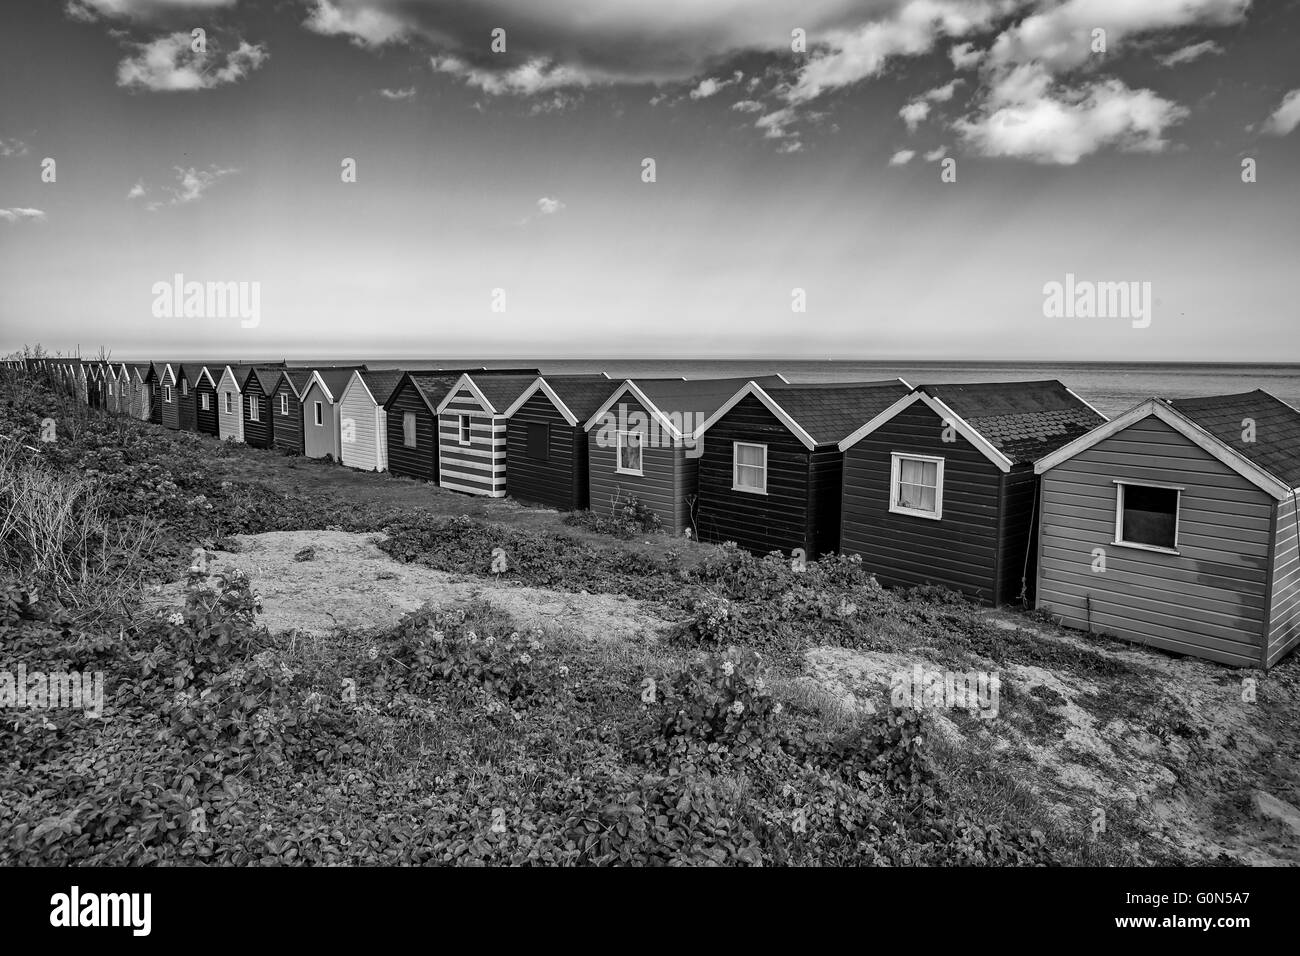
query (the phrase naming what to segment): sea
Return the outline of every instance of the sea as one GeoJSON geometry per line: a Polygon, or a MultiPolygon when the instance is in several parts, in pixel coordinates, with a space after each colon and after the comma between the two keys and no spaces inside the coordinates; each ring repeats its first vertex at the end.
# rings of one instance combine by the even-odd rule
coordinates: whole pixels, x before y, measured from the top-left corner
{"type": "Polygon", "coordinates": [[[1232,394],[1262,389],[1293,406],[1300,407],[1300,364],[1223,364],[1029,363],[882,361],[734,360],[525,359],[511,360],[442,359],[425,361],[406,359],[360,359],[372,368],[405,368],[521,367],[536,368],[544,374],[606,373],[613,379],[642,377],[735,378],[780,373],[794,383],[874,381],[901,377],[911,385],[954,383],[1030,381],[1055,379],[1060,381],[1110,418],[1151,397],[1175,398],[1232,394]]]}

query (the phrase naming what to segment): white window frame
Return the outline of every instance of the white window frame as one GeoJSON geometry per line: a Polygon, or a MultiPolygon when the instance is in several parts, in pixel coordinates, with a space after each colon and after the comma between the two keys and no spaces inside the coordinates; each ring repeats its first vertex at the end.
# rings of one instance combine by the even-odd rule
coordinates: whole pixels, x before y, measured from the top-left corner
{"type": "Polygon", "coordinates": [[[188,397],[189,392],[188,385],[188,380],[182,378],[181,385],[181,397],[188,397]]]}
{"type": "Polygon", "coordinates": [[[457,441],[460,446],[470,446],[472,443],[471,430],[471,416],[466,413],[459,413],[457,420],[457,441]]]}
{"type": "Polygon", "coordinates": [[[644,466],[645,434],[638,430],[630,430],[626,431],[616,431],[615,451],[616,455],[616,473],[637,476],[644,476],[644,466]],[[640,468],[634,469],[623,467],[621,451],[625,444],[625,439],[634,433],[640,440],[638,447],[640,453],[639,458],[640,468]]]}
{"type": "Polygon", "coordinates": [[[418,448],[417,430],[418,426],[416,416],[414,412],[404,412],[402,418],[403,440],[403,447],[418,448]],[[409,436],[407,430],[407,424],[408,420],[410,424],[409,436]]]}
{"type": "Polygon", "coordinates": [[[260,401],[258,395],[248,395],[248,404],[249,418],[250,422],[260,422],[260,401]]]}
{"type": "Polygon", "coordinates": [[[752,494],[767,495],[768,463],[768,447],[766,443],[760,443],[737,441],[733,441],[733,479],[732,490],[752,494]],[[761,488],[740,485],[738,479],[741,467],[752,469],[761,467],[762,475],[762,484],[761,488]],[[741,446],[752,448],[760,448],[763,454],[761,466],[755,465],[742,465],[739,461],[739,450],[741,446]]]}
{"type": "Polygon", "coordinates": [[[287,393],[280,393],[280,414],[287,417],[289,413],[287,393]]]}
{"type": "Polygon", "coordinates": [[[232,393],[228,392],[222,393],[224,400],[223,404],[224,406],[224,410],[223,414],[233,414],[233,404],[232,393]]]}
{"type": "Polygon", "coordinates": [[[210,410],[210,402],[208,393],[204,393],[200,395],[201,401],[201,410],[206,412],[210,410]]]}
{"type": "Polygon", "coordinates": [[[323,405],[321,401],[316,401],[313,403],[314,409],[314,422],[315,426],[323,426],[323,405]]]}
{"type": "Polygon", "coordinates": [[[164,403],[168,404],[172,403],[172,391],[171,386],[163,385],[162,387],[163,399],[164,403]]]}
{"type": "Polygon", "coordinates": [[[1178,549],[1181,517],[1181,495],[1185,490],[1185,486],[1140,480],[1113,479],[1116,489],[1116,504],[1113,545],[1117,546],[1173,555],[1181,554],[1178,549]],[[1174,546],[1170,548],[1123,540],[1124,489],[1129,486],[1174,490],[1177,495],[1175,507],[1174,546]]]}
{"type": "Polygon", "coordinates": [[[944,458],[904,452],[891,452],[891,472],[889,492],[889,512],[934,520],[941,520],[943,509],[944,458]],[[901,472],[900,464],[904,460],[936,464],[935,508],[934,512],[904,506],[899,503],[899,496],[901,472]]]}

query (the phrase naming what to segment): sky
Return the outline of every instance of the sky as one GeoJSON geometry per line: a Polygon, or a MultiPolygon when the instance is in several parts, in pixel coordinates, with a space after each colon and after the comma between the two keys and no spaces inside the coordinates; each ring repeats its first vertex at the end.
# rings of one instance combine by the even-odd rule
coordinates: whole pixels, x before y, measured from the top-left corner
{"type": "Polygon", "coordinates": [[[0,5],[0,355],[37,341],[50,351],[122,358],[808,358],[1027,361],[1300,361],[1296,282],[1300,221],[1300,2],[1293,0],[438,0],[8,0],[0,5]],[[1080,282],[1137,283],[1151,295],[1147,318],[1050,312],[1045,289],[1070,275],[1080,282]],[[258,292],[257,313],[168,314],[174,276],[186,283],[239,283],[258,292]]]}

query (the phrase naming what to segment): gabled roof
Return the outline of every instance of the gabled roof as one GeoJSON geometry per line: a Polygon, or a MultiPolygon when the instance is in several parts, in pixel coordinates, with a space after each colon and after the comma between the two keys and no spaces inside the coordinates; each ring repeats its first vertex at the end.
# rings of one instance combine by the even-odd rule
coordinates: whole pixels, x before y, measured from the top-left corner
{"type": "Polygon", "coordinates": [[[352,368],[335,368],[316,368],[312,370],[310,380],[303,390],[304,395],[311,386],[312,381],[320,384],[328,400],[332,404],[339,400],[351,379],[353,374],[358,369],[352,368]]]}
{"type": "Polygon", "coordinates": [[[158,376],[160,383],[174,385],[176,381],[175,369],[171,363],[157,363],[158,376]]]}
{"type": "Polygon", "coordinates": [[[599,375],[538,376],[529,387],[524,390],[504,413],[504,417],[509,418],[538,391],[542,391],[565,420],[572,426],[585,422],[588,417],[595,412],[618,385],[603,373],[599,375]]]}
{"type": "Polygon", "coordinates": [[[283,370],[281,367],[266,367],[259,366],[248,369],[239,382],[241,391],[246,390],[249,379],[255,376],[264,395],[270,395],[275,387],[283,370]]]}
{"type": "MultiPolygon", "coordinates": [[[[676,415],[684,424],[686,414],[696,416],[701,425],[741,388],[751,381],[764,387],[787,384],[780,374],[752,379],[740,378],[702,380],[664,379],[626,379],[587,420],[583,428],[588,431],[599,422],[624,394],[631,394],[672,438],[685,438],[681,430],[670,416],[676,415]]],[[[690,432],[694,435],[700,431],[698,426],[690,432]]]]}
{"type": "Polygon", "coordinates": [[[865,421],[873,418],[909,392],[911,387],[903,379],[895,379],[875,382],[759,385],[751,380],[715,412],[696,432],[702,434],[747,396],[752,395],[768,408],[809,450],[819,445],[837,444],[865,421]]]}
{"type": "Polygon", "coordinates": [[[485,374],[476,373],[472,375],[467,373],[460,377],[442,399],[437,408],[438,413],[443,412],[460,389],[465,387],[472,393],[483,408],[494,415],[502,415],[522,392],[531,385],[536,377],[531,375],[485,374]]]}
{"type": "Polygon", "coordinates": [[[220,374],[216,376],[218,387],[228,371],[231,375],[236,388],[242,393],[247,378],[253,369],[251,365],[226,365],[221,370],[220,374]]]}
{"type": "Polygon", "coordinates": [[[460,373],[453,373],[434,371],[406,371],[384,405],[387,410],[402,386],[403,382],[407,382],[432,414],[437,416],[437,407],[460,378],[460,373]]]}
{"type": "Polygon", "coordinates": [[[1297,489],[1294,485],[1267,470],[1198,424],[1169,402],[1159,398],[1150,398],[1035,463],[1035,472],[1041,474],[1103,441],[1117,433],[1148,417],[1156,417],[1225,465],[1277,500],[1286,500],[1297,489]]]}
{"type": "Polygon", "coordinates": [[[276,382],[271,391],[278,389],[281,381],[286,382],[296,398],[301,398],[311,378],[311,369],[278,369],[276,382]]]}
{"type": "Polygon", "coordinates": [[[1169,400],[1169,404],[1193,422],[1239,454],[1292,488],[1300,487],[1300,411],[1265,391],[1258,389],[1250,392],[1219,396],[1169,400]],[[1253,441],[1243,441],[1243,434],[1247,431],[1248,419],[1253,423],[1253,441]]]}
{"type": "Polygon", "coordinates": [[[846,450],[917,402],[924,403],[1004,472],[1019,464],[1029,464],[1058,449],[1106,421],[1102,414],[1057,380],[1048,381],[920,385],[910,394],[840,442],[840,450],[846,450]]]}
{"type": "Polygon", "coordinates": [[[404,374],[401,369],[368,371],[364,370],[357,370],[353,372],[353,379],[359,381],[370,395],[372,400],[376,405],[384,406],[402,379],[404,374]]]}

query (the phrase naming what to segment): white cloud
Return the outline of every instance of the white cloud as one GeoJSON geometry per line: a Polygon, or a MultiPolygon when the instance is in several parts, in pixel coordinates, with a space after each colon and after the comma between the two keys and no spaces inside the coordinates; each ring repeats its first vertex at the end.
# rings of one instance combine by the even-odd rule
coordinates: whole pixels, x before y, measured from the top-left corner
{"type": "Polygon", "coordinates": [[[537,199],[537,204],[538,210],[541,215],[552,215],[566,208],[565,204],[561,200],[545,197],[537,199]]]}
{"type": "Polygon", "coordinates": [[[976,65],[984,57],[984,52],[975,48],[973,43],[967,42],[952,46],[949,51],[949,55],[955,69],[961,70],[976,65]]]}
{"type": "Polygon", "coordinates": [[[963,81],[958,78],[951,81],[943,86],[934,88],[923,94],[923,99],[933,102],[946,102],[952,99],[956,89],[963,81]]]}
{"type": "Polygon", "coordinates": [[[917,100],[908,103],[899,110],[899,115],[904,121],[910,131],[915,131],[921,122],[927,118],[931,109],[930,104],[923,100],[917,100]]]}
{"type": "Polygon", "coordinates": [[[383,3],[337,3],[330,0],[315,0],[315,5],[304,24],[310,31],[329,36],[345,36],[358,46],[373,48],[404,40],[412,34],[412,28],[396,10],[388,11],[383,3]]]}
{"type": "Polygon", "coordinates": [[[431,66],[435,71],[455,76],[461,79],[469,86],[495,96],[511,94],[527,96],[545,91],[589,85],[593,80],[579,70],[541,58],[531,60],[511,70],[495,71],[477,68],[455,56],[431,57],[431,66]]]}
{"type": "Polygon", "coordinates": [[[143,197],[146,192],[143,181],[137,181],[137,183],[132,186],[125,198],[131,200],[143,197]]]}
{"type": "Polygon", "coordinates": [[[947,153],[947,146],[940,146],[933,150],[927,152],[923,154],[923,158],[929,162],[934,162],[943,158],[947,153]]]}
{"type": "Polygon", "coordinates": [[[914,150],[900,150],[893,154],[889,161],[889,166],[900,166],[909,163],[916,154],[914,150]]]}
{"type": "Polygon", "coordinates": [[[177,22],[234,7],[239,0],[68,0],[65,7],[67,13],[74,19],[86,22],[98,20],[125,20],[140,23],[177,22]]]}
{"type": "Polygon", "coordinates": [[[1280,104],[1265,123],[1264,131],[1271,134],[1281,136],[1289,135],[1300,123],[1300,87],[1286,94],[1280,104]]]}
{"type": "Polygon", "coordinates": [[[379,90],[379,95],[386,99],[394,101],[404,101],[415,97],[417,91],[415,86],[395,89],[385,88],[379,90]]]}
{"type": "Polygon", "coordinates": [[[743,113],[749,113],[762,112],[765,108],[763,104],[755,100],[742,100],[732,104],[731,109],[743,113]]]}
{"type": "Polygon", "coordinates": [[[0,139],[0,158],[14,156],[22,156],[27,155],[29,148],[25,142],[17,139],[0,139]]]}
{"type": "Polygon", "coordinates": [[[1147,90],[1133,90],[1117,79],[1093,82],[1078,89],[1058,88],[1041,65],[1027,65],[1011,71],[993,87],[981,113],[953,125],[971,146],[984,155],[1013,157],[1048,163],[1070,165],[1103,148],[1113,146],[1126,151],[1160,152],[1166,147],[1165,130],[1185,118],[1188,110],[1147,90]]]}
{"type": "Polygon", "coordinates": [[[1192,61],[1208,54],[1221,54],[1225,51],[1216,42],[1207,40],[1185,46],[1159,59],[1160,63],[1166,67],[1172,67],[1192,61]]]}
{"type": "Polygon", "coordinates": [[[174,167],[177,174],[177,186],[165,187],[165,191],[171,197],[167,200],[154,200],[145,205],[150,212],[166,206],[192,203],[200,200],[206,192],[224,178],[237,173],[238,169],[210,166],[205,169],[174,167]]]}
{"type": "Polygon", "coordinates": [[[45,212],[34,208],[14,207],[10,208],[0,208],[0,220],[7,222],[43,222],[46,218],[45,212]]]}
{"type": "Polygon", "coordinates": [[[264,47],[239,40],[238,46],[224,57],[213,49],[213,41],[209,39],[207,52],[196,52],[191,49],[191,35],[187,32],[176,32],[145,43],[130,44],[136,49],[136,55],[122,60],[118,65],[117,84],[122,87],[155,91],[189,91],[207,89],[240,80],[263,64],[269,56],[264,47]]]}
{"type": "Polygon", "coordinates": [[[719,79],[710,77],[703,80],[689,93],[690,98],[694,100],[707,98],[712,96],[729,86],[739,83],[744,77],[743,71],[736,71],[731,79],[719,79]]]}

